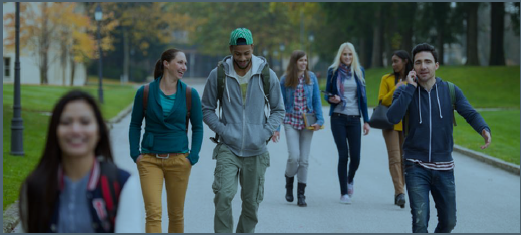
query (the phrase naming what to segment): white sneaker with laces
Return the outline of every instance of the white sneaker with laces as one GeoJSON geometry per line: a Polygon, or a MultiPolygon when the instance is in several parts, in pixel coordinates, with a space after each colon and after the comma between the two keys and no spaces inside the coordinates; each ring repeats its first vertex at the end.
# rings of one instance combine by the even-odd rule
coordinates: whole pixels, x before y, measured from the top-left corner
{"type": "Polygon", "coordinates": [[[349,197],[353,197],[352,196],[354,193],[354,185],[352,181],[350,184],[349,182],[347,186],[348,190],[348,193],[349,197]]]}
{"type": "Polygon", "coordinates": [[[351,200],[349,196],[350,195],[344,194],[346,195],[342,195],[340,198],[340,203],[345,204],[351,204],[351,200]]]}

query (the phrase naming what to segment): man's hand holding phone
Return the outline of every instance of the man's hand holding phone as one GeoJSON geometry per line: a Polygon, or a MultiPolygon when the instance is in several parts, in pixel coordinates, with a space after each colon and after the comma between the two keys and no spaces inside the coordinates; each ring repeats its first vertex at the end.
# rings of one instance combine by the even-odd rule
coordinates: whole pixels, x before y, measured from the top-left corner
{"type": "Polygon", "coordinates": [[[408,75],[407,78],[407,82],[415,87],[417,87],[418,83],[417,85],[417,75],[415,71],[413,70],[411,70],[408,75]]]}

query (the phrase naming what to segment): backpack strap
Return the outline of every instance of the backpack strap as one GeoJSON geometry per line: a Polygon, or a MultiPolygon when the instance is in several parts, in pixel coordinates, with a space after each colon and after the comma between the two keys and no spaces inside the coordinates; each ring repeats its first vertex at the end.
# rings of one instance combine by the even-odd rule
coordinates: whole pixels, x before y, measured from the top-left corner
{"type": "Polygon", "coordinates": [[[192,104],[191,95],[192,89],[191,87],[187,85],[186,88],[186,105],[187,109],[186,120],[186,132],[188,132],[189,123],[189,119],[191,114],[191,102],[192,104]]]}
{"type": "MultiPolygon", "coordinates": [[[[226,75],[224,69],[224,65],[222,61],[219,61],[217,67],[217,94],[218,110],[219,118],[221,113],[222,105],[222,99],[226,81],[226,75]]],[[[219,143],[219,136],[216,132],[215,137],[210,137],[210,140],[215,143],[219,143]]]]}
{"type": "Polygon", "coordinates": [[[117,212],[121,187],[118,181],[118,170],[115,164],[111,162],[104,161],[100,161],[100,180],[102,195],[105,202],[109,220],[112,225],[114,224],[117,212]]]}
{"type": "Polygon", "coordinates": [[[266,63],[261,73],[261,77],[263,82],[263,87],[265,95],[269,100],[270,82],[270,74],[269,67],[268,63],[266,63]]]}
{"type": "Polygon", "coordinates": [[[455,85],[452,83],[447,81],[447,82],[449,89],[451,99],[452,107],[452,115],[453,125],[456,126],[457,126],[456,120],[455,117],[455,112],[454,114],[455,108],[456,98],[455,89],[455,85]]]}
{"type": "MultiPolygon", "coordinates": [[[[266,96],[265,101],[265,106],[268,107],[269,107],[269,100],[270,82],[270,72],[269,65],[267,62],[261,72],[261,77],[263,84],[263,88],[265,96],[266,96]]],[[[266,142],[267,145],[271,139],[271,136],[266,142]]],[[[268,117],[265,113],[265,118],[267,121],[268,117]]]]}
{"type": "Polygon", "coordinates": [[[147,115],[146,114],[146,111],[148,103],[149,86],[151,84],[147,84],[144,86],[143,101],[143,116],[147,115]]]}
{"type": "Polygon", "coordinates": [[[402,121],[402,129],[404,137],[404,139],[408,136],[409,132],[409,110],[407,109],[402,121]]]}

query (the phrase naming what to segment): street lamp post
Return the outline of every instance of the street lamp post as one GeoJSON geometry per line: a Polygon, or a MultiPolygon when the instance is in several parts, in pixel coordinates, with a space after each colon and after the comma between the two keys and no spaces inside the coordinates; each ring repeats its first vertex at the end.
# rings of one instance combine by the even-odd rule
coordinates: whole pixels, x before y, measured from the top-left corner
{"type": "Polygon", "coordinates": [[[314,39],[314,35],[312,34],[310,34],[308,38],[310,43],[309,50],[309,59],[308,57],[309,69],[311,70],[313,69],[312,56],[311,51],[312,53],[312,48],[314,39]]]}
{"type": "Polygon", "coordinates": [[[102,17],[102,11],[100,3],[99,2],[95,10],[95,19],[97,22],[97,33],[99,52],[99,64],[98,68],[99,72],[99,84],[98,95],[99,101],[102,105],[104,102],[102,84],[102,54],[101,43],[100,28],[102,17]]]}
{"type": "Polygon", "coordinates": [[[15,3],[16,8],[15,17],[15,76],[14,93],[13,114],[13,118],[11,124],[11,150],[10,154],[15,155],[22,156],[24,155],[23,146],[23,121],[21,115],[21,102],[20,79],[20,63],[19,59],[20,49],[20,41],[19,37],[20,31],[20,2],[15,3]]]}

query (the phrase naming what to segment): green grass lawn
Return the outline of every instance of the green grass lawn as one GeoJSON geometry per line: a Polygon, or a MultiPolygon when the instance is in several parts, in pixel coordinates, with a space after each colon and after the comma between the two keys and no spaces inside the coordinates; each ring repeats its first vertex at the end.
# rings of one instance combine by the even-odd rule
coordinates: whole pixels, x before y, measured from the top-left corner
{"type": "Polygon", "coordinates": [[[504,111],[481,111],[480,113],[491,128],[492,140],[491,144],[487,149],[483,150],[480,147],[484,144],[484,140],[460,115],[456,114],[456,121],[458,125],[454,129],[454,138],[455,144],[501,159],[505,161],[519,165],[520,163],[520,118],[520,110],[508,110],[504,111]]]}
{"type": "MultiPolygon", "coordinates": [[[[484,144],[483,138],[472,129],[461,116],[456,115],[458,126],[454,128],[454,138],[455,144],[516,164],[520,164],[520,126],[519,122],[520,114],[520,66],[465,67],[467,66],[441,66],[436,72],[436,76],[440,77],[444,80],[451,81],[462,90],[469,102],[476,108],[501,108],[507,110],[495,111],[484,111],[480,112],[490,127],[492,132],[492,143],[490,147],[484,150],[480,150],[480,146],[484,144]]],[[[390,73],[393,69],[387,68],[370,69],[366,70],[366,84],[368,100],[368,106],[373,107],[377,105],[378,92],[381,78],[384,74],[390,73]]],[[[320,80],[321,90],[325,90],[326,78],[320,80]]],[[[322,99],[323,105],[328,106],[330,105],[322,99]]]]}
{"type": "MultiPolygon", "coordinates": [[[[453,82],[457,86],[461,88],[466,97],[474,107],[485,108],[511,108],[520,109],[519,99],[520,95],[520,66],[503,66],[481,67],[451,66],[441,66],[436,72],[436,75],[444,80],[453,82]]],[[[378,104],[377,98],[381,79],[383,75],[390,73],[393,69],[389,68],[384,68],[370,69],[366,70],[366,83],[368,102],[368,106],[373,107],[378,104]]],[[[326,76],[321,81],[321,90],[325,90],[326,76]]]]}
{"type": "MultiPolygon", "coordinates": [[[[10,127],[13,114],[12,108],[13,102],[13,84],[4,84],[3,89],[3,111],[4,115],[3,122],[4,129],[3,138],[3,210],[17,199],[20,185],[27,175],[35,166],[38,162],[43,149],[47,131],[47,126],[50,118],[49,113],[60,96],[72,89],[79,89],[87,91],[97,98],[97,86],[73,87],[51,86],[22,85],[21,92],[22,108],[24,148],[25,156],[22,157],[10,155],[11,133],[10,127]]],[[[136,91],[132,84],[124,86],[110,83],[104,85],[104,97],[105,103],[101,107],[104,118],[108,120],[114,117],[122,110],[132,103],[136,91]]]]}
{"type": "MultiPolygon", "coordinates": [[[[61,96],[71,89],[80,89],[88,92],[97,99],[98,95],[98,87],[96,86],[73,87],[55,86],[50,85],[46,86],[34,85],[22,85],[21,92],[22,109],[27,111],[48,112],[52,111],[52,109],[55,103],[59,98],[61,96]]],[[[133,85],[104,84],[103,89],[104,99],[105,103],[101,107],[104,118],[108,120],[114,117],[134,100],[135,90],[133,85]]],[[[3,104],[8,105],[12,107],[13,101],[13,84],[3,84],[3,104]]]]}
{"type": "Polygon", "coordinates": [[[3,125],[4,129],[3,134],[3,209],[4,209],[18,198],[20,184],[39,161],[42,151],[43,153],[44,142],[46,138],[47,130],[47,126],[49,121],[49,117],[37,112],[23,111],[22,115],[24,127],[23,134],[23,147],[25,155],[23,156],[13,156],[9,154],[11,147],[11,131],[10,129],[13,112],[12,107],[3,104],[3,112],[4,116],[3,121],[3,125]]]}

